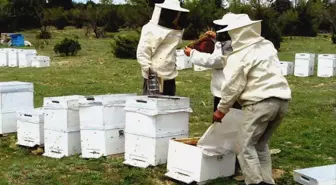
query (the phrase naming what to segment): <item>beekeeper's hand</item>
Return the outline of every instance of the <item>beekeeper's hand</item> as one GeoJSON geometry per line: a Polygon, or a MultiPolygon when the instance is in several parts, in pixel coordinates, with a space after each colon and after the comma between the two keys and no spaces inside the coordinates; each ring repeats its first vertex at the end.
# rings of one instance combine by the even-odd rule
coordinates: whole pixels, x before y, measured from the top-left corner
{"type": "Polygon", "coordinates": [[[217,109],[214,113],[213,116],[214,123],[215,122],[221,122],[223,118],[225,115],[224,113],[223,113],[217,109]]]}
{"type": "Polygon", "coordinates": [[[185,55],[190,56],[190,54],[192,50],[192,48],[186,47],[185,46],[184,51],[185,55]]]}
{"type": "Polygon", "coordinates": [[[212,31],[207,31],[205,34],[210,36],[215,39],[216,39],[216,32],[212,31]]]}

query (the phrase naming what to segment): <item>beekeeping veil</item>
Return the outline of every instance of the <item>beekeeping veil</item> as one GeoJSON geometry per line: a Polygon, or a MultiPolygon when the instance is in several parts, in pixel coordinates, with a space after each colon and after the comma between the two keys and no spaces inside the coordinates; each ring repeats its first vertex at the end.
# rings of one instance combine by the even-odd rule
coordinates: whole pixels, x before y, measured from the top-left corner
{"type": "Polygon", "coordinates": [[[187,15],[189,11],[189,10],[183,8],[179,5],[181,4],[179,0],[165,0],[164,3],[159,4],[155,4],[155,7],[152,16],[151,22],[160,26],[171,29],[178,30],[182,30],[187,27],[188,24],[187,19],[187,15]]]}

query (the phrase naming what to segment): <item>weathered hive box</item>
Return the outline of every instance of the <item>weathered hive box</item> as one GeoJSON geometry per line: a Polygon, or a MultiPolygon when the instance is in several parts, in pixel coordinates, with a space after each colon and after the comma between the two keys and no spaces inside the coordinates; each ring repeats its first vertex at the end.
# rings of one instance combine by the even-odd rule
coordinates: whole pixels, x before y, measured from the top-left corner
{"type": "Polygon", "coordinates": [[[43,145],[44,143],[44,121],[43,110],[42,108],[39,108],[35,109],[31,109],[19,110],[17,113],[17,144],[23,146],[31,147],[43,145]]]}
{"type": "Polygon", "coordinates": [[[0,82],[0,112],[1,110],[0,119],[0,134],[11,133],[16,132],[17,128],[16,111],[23,109],[29,108],[33,109],[34,107],[33,83],[14,81],[9,82],[0,82]]]}
{"type": "Polygon", "coordinates": [[[79,99],[84,97],[85,96],[74,95],[73,96],[51,97],[45,97],[44,100],[44,106],[43,104],[45,116],[44,119],[45,122],[44,127],[47,130],[51,130],[63,132],[80,132],[79,106],[79,99]]]}
{"type": "Polygon", "coordinates": [[[7,55],[7,51],[3,49],[0,49],[0,67],[4,67],[8,66],[7,55]]]}
{"type": "Polygon", "coordinates": [[[279,64],[279,68],[280,66],[283,75],[285,76],[289,75],[293,75],[294,73],[294,67],[293,62],[280,61],[279,64]]]}
{"type": "Polygon", "coordinates": [[[124,164],[145,168],[150,165],[154,166],[166,163],[167,159],[168,147],[169,140],[172,138],[179,138],[188,137],[189,129],[189,114],[191,111],[189,98],[181,97],[159,96],[140,96],[135,98],[131,98],[127,101],[125,109],[126,111],[125,158],[124,164]]]}
{"type": "Polygon", "coordinates": [[[336,75],[336,55],[334,54],[321,54],[319,55],[318,56],[318,65],[317,76],[320,77],[332,77],[336,75]]]}
{"type": "Polygon", "coordinates": [[[81,148],[82,152],[81,157],[84,158],[98,158],[104,156],[108,156],[110,155],[124,153],[125,143],[124,129],[111,129],[109,130],[81,130],[81,148]]]}
{"type": "Polygon", "coordinates": [[[330,165],[326,166],[316,167],[298,170],[294,170],[293,176],[295,181],[303,185],[335,185],[336,183],[336,165],[330,165]]]}
{"type": "Polygon", "coordinates": [[[45,129],[44,132],[44,136],[45,142],[44,146],[45,152],[43,156],[54,158],[60,158],[77,154],[81,154],[81,148],[80,131],[68,132],[57,131],[45,129]]]}
{"type": "Polygon", "coordinates": [[[101,95],[79,98],[80,116],[80,130],[87,129],[99,130],[116,129],[125,128],[125,118],[126,114],[124,109],[126,101],[128,98],[136,96],[136,94],[112,94],[108,95],[101,95]]]}
{"type": "Polygon", "coordinates": [[[31,63],[32,67],[40,68],[45,67],[49,67],[50,65],[50,57],[46,56],[34,56],[33,58],[32,56],[31,63]]]}
{"type": "Polygon", "coordinates": [[[295,60],[294,75],[300,77],[306,77],[314,75],[315,56],[315,54],[305,53],[297,53],[295,56],[295,60]]]}
{"type": "Polygon", "coordinates": [[[191,57],[186,56],[184,52],[184,50],[180,49],[181,50],[176,50],[176,60],[177,70],[180,70],[192,68],[192,64],[190,60],[188,59],[191,57]]]}
{"type": "Polygon", "coordinates": [[[17,49],[7,49],[7,56],[8,66],[11,67],[18,67],[17,51],[17,49]]]}
{"type": "Polygon", "coordinates": [[[165,175],[169,177],[188,184],[195,182],[201,183],[218,178],[223,177],[227,177],[233,175],[235,170],[235,164],[236,156],[234,152],[225,155],[213,156],[208,156],[203,153],[202,148],[195,146],[199,138],[195,138],[193,139],[180,139],[170,140],[169,143],[168,160],[167,167],[168,171],[165,175]]]}
{"type": "Polygon", "coordinates": [[[169,141],[169,146],[166,176],[189,184],[193,182],[202,183],[221,177],[227,177],[233,175],[235,170],[235,162],[236,158],[235,151],[237,140],[238,125],[242,124],[243,120],[243,111],[235,109],[231,109],[224,118],[221,123],[213,123],[201,138],[193,138],[173,139],[169,141]]]}

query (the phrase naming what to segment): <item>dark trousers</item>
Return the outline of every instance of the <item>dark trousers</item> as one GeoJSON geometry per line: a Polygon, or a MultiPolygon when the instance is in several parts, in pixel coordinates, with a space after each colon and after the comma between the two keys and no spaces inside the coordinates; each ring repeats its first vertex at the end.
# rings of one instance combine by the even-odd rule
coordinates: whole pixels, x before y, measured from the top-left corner
{"type": "MultiPolygon", "coordinates": [[[[217,107],[221,99],[222,98],[216,97],[214,97],[214,113],[217,109],[217,107]]],[[[238,173],[238,172],[240,168],[239,162],[237,158],[236,157],[235,172],[237,175],[238,173]]],[[[232,107],[233,108],[238,109],[242,109],[242,106],[236,101],[232,107]]]]}
{"type": "MultiPolygon", "coordinates": [[[[163,87],[163,91],[162,95],[173,96],[175,96],[176,90],[176,86],[175,79],[171,79],[173,80],[165,80],[164,83],[163,87]]],[[[147,79],[144,79],[143,88],[143,95],[148,95],[147,79]]]]}

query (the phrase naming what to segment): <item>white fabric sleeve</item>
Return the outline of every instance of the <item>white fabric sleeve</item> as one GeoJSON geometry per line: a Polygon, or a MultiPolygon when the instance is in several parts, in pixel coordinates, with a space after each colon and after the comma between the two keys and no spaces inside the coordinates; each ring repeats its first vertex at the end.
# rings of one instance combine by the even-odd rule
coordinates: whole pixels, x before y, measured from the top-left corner
{"type": "Polygon", "coordinates": [[[203,67],[212,68],[217,68],[222,69],[223,67],[222,56],[221,45],[220,43],[216,43],[214,52],[212,54],[200,52],[194,49],[191,52],[190,57],[190,61],[195,64],[203,67]]]}

